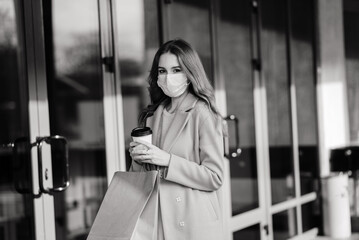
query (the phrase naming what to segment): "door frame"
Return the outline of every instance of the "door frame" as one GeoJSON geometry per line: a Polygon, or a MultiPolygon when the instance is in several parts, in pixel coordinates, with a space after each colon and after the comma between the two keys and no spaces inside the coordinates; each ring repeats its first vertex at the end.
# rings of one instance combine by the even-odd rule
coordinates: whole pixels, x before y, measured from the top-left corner
{"type": "MultiPolygon", "coordinates": [[[[45,62],[44,48],[44,44],[42,36],[42,28],[38,28],[42,23],[42,13],[41,2],[36,0],[24,1],[24,21],[27,25],[23,27],[25,31],[27,73],[29,97],[29,118],[30,142],[36,142],[36,138],[40,136],[49,136],[49,124],[47,100],[46,91],[46,84],[44,87],[42,82],[46,81],[46,74],[44,66],[45,62]]],[[[34,208],[35,236],[36,240],[55,239],[54,208],[53,197],[47,194],[40,194],[40,196],[34,199],[34,208]]],[[[38,154],[36,148],[32,148],[31,153],[33,190],[33,194],[37,195],[40,193],[39,178],[38,154]]],[[[44,168],[51,169],[51,161],[48,161],[50,155],[48,151],[44,151],[44,168]]],[[[50,174],[49,180],[52,179],[50,174]]]]}
{"type": "MultiPolygon", "coordinates": [[[[44,28],[42,0],[30,0],[24,2],[23,14],[26,25],[24,26],[26,47],[24,46],[26,53],[26,61],[27,75],[29,90],[29,116],[30,138],[30,142],[36,142],[36,138],[40,136],[50,136],[50,123],[47,87],[44,28]]],[[[109,185],[115,171],[121,170],[125,170],[125,161],[121,161],[124,157],[124,145],[121,137],[123,134],[121,125],[122,121],[122,108],[121,99],[116,90],[118,79],[118,68],[116,63],[115,71],[107,71],[105,65],[102,66],[103,87],[104,121],[105,129],[107,181],[109,185]]],[[[48,194],[42,194],[34,200],[35,240],[56,239],[54,197],[48,194]]],[[[99,21],[101,44],[101,57],[114,57],[115,52],[114,49],[113,13],[112,0],[99,0],[98,5],[99,21]]],[[[40,189],[38,173],[39,169],[38,164],[38,155],[36,147],[31,149],[32,167],[33,194],[38,194],[40,189]]],[[[43,177],[45,186],[52,187],[52,178],[51,155],[49,148],[44,147],[42,155],[43,163],[43,169],[48,169],[48,181],[43,177]]]]}

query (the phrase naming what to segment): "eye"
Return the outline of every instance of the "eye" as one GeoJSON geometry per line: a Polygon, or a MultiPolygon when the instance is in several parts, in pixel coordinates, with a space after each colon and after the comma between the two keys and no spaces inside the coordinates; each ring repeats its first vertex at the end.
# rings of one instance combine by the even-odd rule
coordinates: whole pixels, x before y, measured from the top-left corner
{"type": "Polygon", "coordinates": [[[162,69],[158,69],[158,74],[160,75],[161,74],[165,74],[166,72],[166,70],[162,69]]]}
{"type": "Polygon", "coordinates": [[[181,68],[175,68],[174,70],[173,68],[173,73],[177,73],[182,72],[181,68]]]}

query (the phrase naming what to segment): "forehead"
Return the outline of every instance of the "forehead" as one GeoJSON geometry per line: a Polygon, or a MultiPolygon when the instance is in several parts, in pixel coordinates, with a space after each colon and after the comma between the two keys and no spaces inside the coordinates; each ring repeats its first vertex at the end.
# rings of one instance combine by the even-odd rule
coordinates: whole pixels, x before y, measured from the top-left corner
{"type": "Polygon", "coordinates": [[[165,53],[160,56],[159,61],[158,67],[169,68],[177,66],[180,66],[177,56],[171,53],[165,53]]]}

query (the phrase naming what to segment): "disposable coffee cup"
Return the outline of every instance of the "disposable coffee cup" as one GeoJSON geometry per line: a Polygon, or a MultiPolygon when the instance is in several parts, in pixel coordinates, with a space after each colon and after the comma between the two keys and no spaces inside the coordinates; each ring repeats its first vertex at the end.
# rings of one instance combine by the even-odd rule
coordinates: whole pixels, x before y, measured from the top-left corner
{"type": "Polygon", "coordinates": [[[131,138],[132,136],[133,141],[135,141],[139,139],[147,142],[152,143],[152,132],[151,128],[147,127],[136,127],[138,128],[134,128],[131,133],[131,138]]]}

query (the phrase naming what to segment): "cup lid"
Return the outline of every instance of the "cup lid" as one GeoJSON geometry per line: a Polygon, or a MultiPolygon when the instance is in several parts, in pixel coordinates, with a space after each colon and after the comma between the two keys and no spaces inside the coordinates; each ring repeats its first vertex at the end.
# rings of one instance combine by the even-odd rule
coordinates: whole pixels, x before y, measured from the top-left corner
{"type": "Polygon", "coordinates": [[[132,130],[131,135],[133,137],[137,137],[146,136],[152,134],[152,132],[151,128],[147,127],[137,127],[132,130]]]}

